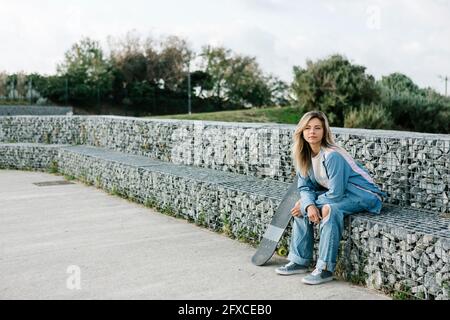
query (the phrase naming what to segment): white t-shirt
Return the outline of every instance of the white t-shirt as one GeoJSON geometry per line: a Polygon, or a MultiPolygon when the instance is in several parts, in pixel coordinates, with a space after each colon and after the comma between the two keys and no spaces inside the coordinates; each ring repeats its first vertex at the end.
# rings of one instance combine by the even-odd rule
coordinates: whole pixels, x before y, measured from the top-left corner
{"type": "Polygon", "coordinates": [[[321,148],[319,153],[314,157],[311,158],[312,162],[312,165],[316,181],[322,186],[328,189],[329,189],[329,179],[328,179],[324,165],[322,161],[324,152],[322,148],[321,148]]]}

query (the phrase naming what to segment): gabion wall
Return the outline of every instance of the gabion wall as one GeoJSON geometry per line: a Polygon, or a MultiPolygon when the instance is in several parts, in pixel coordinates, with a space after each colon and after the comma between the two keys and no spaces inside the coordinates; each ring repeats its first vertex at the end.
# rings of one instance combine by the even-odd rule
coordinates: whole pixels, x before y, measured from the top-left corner
{"type": "Polygon", "coordinates": [[[24,105],[23,106],[17,105],[13,105],[9,106],[5,105],[0,105],[0,116],[6,116],[29,115],[69,115],[73,114],[73,107],[46,106],[24,105]]]}
{"type": "MultiPolygon", "coordinates": [[[[183,218],[217,231],[221,231],[232,237],[254,243],[258,243],[278,206],[289,184],[273,180],[259,181],[255,178],[235,175],[221,171],[182,166],[130,155],[84,146],[72,147],[35,144],[0,144],[1,157],[0,168],[4,167],[45,169],[45,166],[68,176],[72,176],[115,194],[157,209],[163,213],[183,218]]],[[[387,207],[382,215],[359,214],[346,218],[346,225],[338,262],[338,273],[345,279],[371,287],[397,293],[407,298],[414,297],[426,299],[449,299],[450,269],[450,227],[449,220],[411,210],[387,207]]],[[[290,226],[278,246],[279,252],[287,250],[291,235],[290,226]]],[[[316,240],[316,253],[318,244],[316,240]]]]}
{"type": "MultiPolygon", "coordinates": [[[[173,120],[152,120],[136,118],[108,116],[75,116],[69,117],[49,116],[45,117],[27,116],[0,117],[0,142],[32,142],[66,144],[84,144],[108,148],[179,164],[184,164],[287,182],[293,181],[294,170],[290,153],[294,125],[260,124],[173,120]]],[[[442,135],[392,131],[333,128],[337,143],[345,148],[349,153],[366,166],[382,189],[389,194],[385,202],[434,212],[449,213],[450,149],[450,135],[442,135]]]]}
{"type": "Polygon", "coordinates": [[[40,144],[24,143],[4,144],[0,143],[0,169],[38,170],[52,170],[56,171],[57,165],[56,159],[58,154],[59,148],[65,145],[50,145],[40,144]]]}
{"type": "MultiPolygon", "coordinates": [[[[369,214],[360,214],[351,216],[351,222],[345,230],[340,253],[340,265],[345,279],[363,283],[369,287],[390,292],[395,292],[405,298],[415,297],[421,299],[441,299],[448,300],[450,296],[450,227],[437,232],[425,225],[434,223],[431,218],[428,222],[422,213],[401,211],[391,207],[388,212],[377,218],[369,214]],[[416,228],[406,228],[398,223],[399,219],[416,222],[416,228]]],[[[441,219],[441,223],[449,223],[446,221],[441,219]]]]}
{"type": "Polygon", "coordinates": [[[60,150],[57,159],[59,173],[78,178],[85,182],[107,190],[112,193],[155,208],[160,212],[186,219],[209,228],[215,231],[222,231],[233,237],[255,243],[259,242],[288,185],[284,183],[276,182],[271,188],[278,187],[277,194],[267,195],[267,185],[265,194],[259,194],[253,190],[248,191],[248,186],[255,183],[251,180],[244,184],[241,177],[229,177],[226,173],[197,168],[194,173],[182,166],[170,165],[157,161],[151,163],[147,163],[145,167],[134,165],[124,157],[120,160],[100,154],[96,155],[90,150],[73,150],[69,149],[60,150]]]}

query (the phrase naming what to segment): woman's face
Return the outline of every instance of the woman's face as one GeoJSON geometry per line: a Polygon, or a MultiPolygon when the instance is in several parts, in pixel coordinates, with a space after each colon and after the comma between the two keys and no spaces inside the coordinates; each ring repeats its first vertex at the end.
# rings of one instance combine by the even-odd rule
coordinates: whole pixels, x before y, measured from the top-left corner
{"type": "Polygon", "coordinates": [[[321,144],[324,134],[324,130],[323,125],[321,120],[317,118],[312,118],[307,124],[304,130],[303,131],[303,136],[306,141],[310,144],[321,144]]]}

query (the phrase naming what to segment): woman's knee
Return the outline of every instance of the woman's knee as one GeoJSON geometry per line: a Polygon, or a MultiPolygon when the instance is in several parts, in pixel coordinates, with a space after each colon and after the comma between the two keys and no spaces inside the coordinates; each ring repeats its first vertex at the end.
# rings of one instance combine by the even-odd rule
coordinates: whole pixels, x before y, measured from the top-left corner
{"type": "Polygon", "coordinates": [[[327,222],[329,220],[331,212],[331,206],[327,204],[323,206],[321,210],[321,214],[323,223],[327,222]]]}
{"type": "Polygon", "coordinates": [[[322,209],[322,218],[326,218],[329,214],[331,210],[331,209],[330,205],[327,204],[323,206],[322,209]]]}
{"type": "Polygon", "coordinates": [[[326,204],[321,208],[322,222],[325,223],[331,219],[332,221],[340,223],[343,221],[343,216],[342,211],[335,207],[331,204],[326,204]]]}

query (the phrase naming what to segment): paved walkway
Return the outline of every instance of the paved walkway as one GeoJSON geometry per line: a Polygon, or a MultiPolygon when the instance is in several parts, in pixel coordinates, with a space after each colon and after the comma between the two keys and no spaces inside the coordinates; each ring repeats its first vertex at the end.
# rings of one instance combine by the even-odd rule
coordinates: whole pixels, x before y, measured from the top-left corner
{"type": "Polygon", "coordinates": [[[251,264],[250,260],[255,248],[179,219],[169,217],[140,205],[108,194],[101,190],[76,182],[67,185],[37,186],[32,183],[51,181],[63,181],[63,177],[46,173],[0,170],[0,299],[233,299],[388,299],[380,293],[340,281],[335,281],[319,286],[308,286],[301,283],[302,275],[286,277],[275,275],[274,268],[286,260],[277,257],[272,259],[269,266],[257,267],[251,264]]]}

